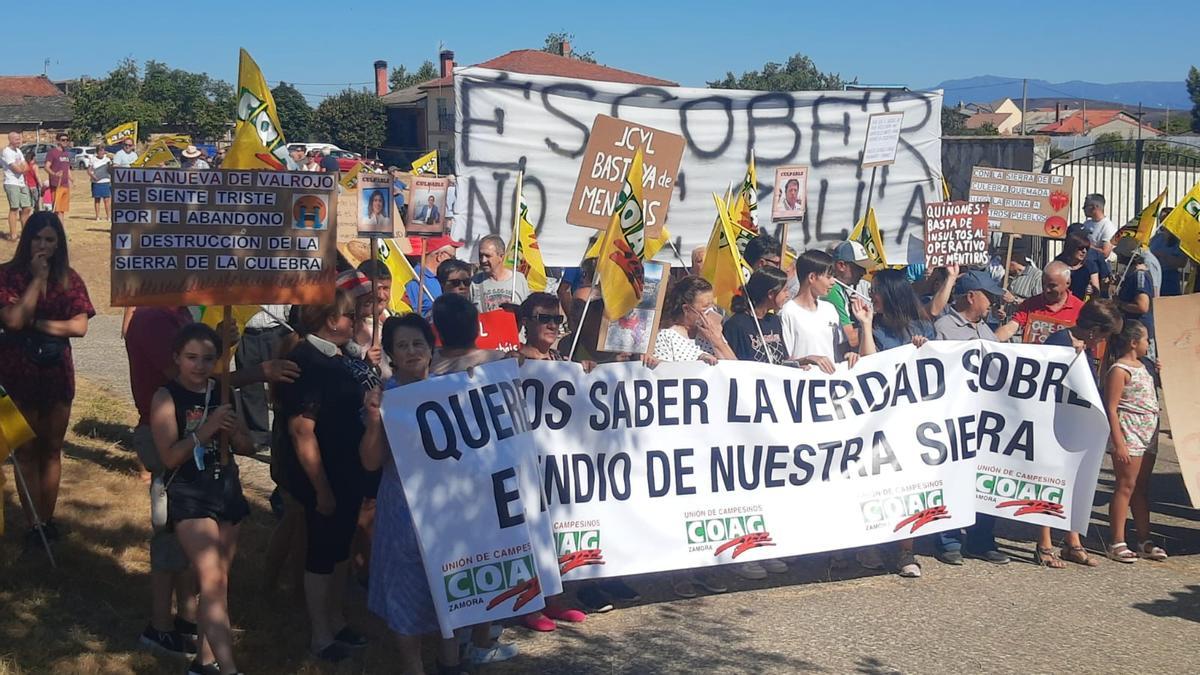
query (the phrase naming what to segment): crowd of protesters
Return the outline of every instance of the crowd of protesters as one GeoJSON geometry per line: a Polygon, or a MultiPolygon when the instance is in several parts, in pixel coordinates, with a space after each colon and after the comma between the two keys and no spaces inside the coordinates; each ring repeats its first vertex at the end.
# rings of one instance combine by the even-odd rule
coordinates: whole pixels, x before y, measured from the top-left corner
{"type": "MultiPolygon", "coordinates": [[[[133,441],[152,493],[151,612],[141,642],[167,652],[194,655],[188,673],[237,673],[228,605],[229,574],[237,549],[238,525],[249,513],[234,456],[270,453],[280,519],[268,548],[265,570],[268,588],[284,578],[303,590],[309,621],[309,646],[314,659],[337,663],[368,643],[364,633],[347,623],[344,597],[348,582],[366,583],[369,607],[397,636],[404,672],[423,672],[421,637],[437,631],[437,621],[408,504],[418,496],[404,492],[380,419],[381,391],[507,358],[579,362],[585,370],[606,362],[640,360],[653,369],[659,362],[749,360],[832,373],[876,352],[938,340],[1029,341],[1035,317],[1050,317],[1061,329],[1036,341],[1075,348],[1091,363],[1111,425],[1109,450],[1116,476],[1107,557],[1122,564],[1168,557],[1150,535],[1148,490],[1158,439],[1157,363],[1154,357],[1154,297],[1182,292],[1183,254],[1164,230],[1145,249],[1118,238],[1098,194],[1085,201],[1086,220],[1070,230],[1060,255],[1039,268],[1024,240],[1014,242],[1011,260],[984,268],[876,268],[862,246],[852,240],[794,254],[765,233],[747,242],[743,256],[753,271],[728,313],[716,306],[712,284],[699,276],[703,250],[668,284],[652,354],[605,352],[598,348],[603,300],[594,285],[595,260],[563,272],[556,293],[531,292],[523,274],[504,265],[505,241],[491,234],[476,242],[477,266],[456,257],[463,243],[444,235],[422,244],[424,255],[413,261],[419,280],[393,289],[385,266],[371,259],[354,268],[340,257],[336,292],[329,305],[265,306],[240,331],[227,319],[215,329],[195,322],[187,307],[133,310],[123,330],[138,421],[133,441]],[[476,348],[481,312],[512,310],[524,339],[508,353],[476,348]],[[234,399],[224,401],[214,373],[235,342],[234,399]],[[402,295],[415,312],[395,317],[386,309],[393,293],[402,295]],[[1125,521],[1131,511],[1137,540],[1127,544],[1125,521]]],[[[59,213],[26,213],[17,193],[18,243],[14,257],[0,268],[0,378],[38,437],[15,452],[30,489],[23,505],[30,524],[28,547],[61,537],[55,515],[63,440],[75,388],[69,338],[84,337],[93,308],[81,278],[71,269],[59,213]]],[[[532,630],[549,631],[641,597],[624,579],[580,585],[519,622],[532,630]]],[[[484,624],[437,643],[437,670],[450,673],[515,657],[517,646],[497,640],[500,628],[484,624]]],[[[973,527],[932,536],[938,561],[961,566],[967,556],[1000,566],[1010,561],[994,540],[994,518],[980,515],[973,527]]],[[[1037,532],[1035,561],[1048,568],[1099,565],[1072,531],[1055,547],[1049,527],[1037,532]]],[[[860,566],[921,577],[912,539],[890,548],[870,547],[854,552],[860,566]]],[[[723,569],[671,573],[670,586],[680,598],[726,591],[723,569]]],[[[727,572],[752,581],[789,571],[785,560],[732,564],[727,572]]],[[[5,159],[24,184],[25,164],[5,159]]],[[[312,158],[297,151],[292,159],[302,168],[312,158]]]]}

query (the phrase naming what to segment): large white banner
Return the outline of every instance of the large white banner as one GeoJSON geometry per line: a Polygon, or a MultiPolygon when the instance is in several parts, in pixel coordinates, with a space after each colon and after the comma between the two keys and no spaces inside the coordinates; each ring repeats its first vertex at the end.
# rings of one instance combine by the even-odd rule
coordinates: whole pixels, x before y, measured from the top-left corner
{"type": "MultiPolygon", "coordinates": [[[[531,546],[554,546],[552,556],[535,556],[539,575],[556,554],[563,580],[672,570],[797,555],[890,542],[973,524],[977,512],[1060,529],[1086,529],[1109,426],[1086,361],[1067,348],[975,342],[930,342],[919,350],[909,346],[862,359],[855,368],[832,374],[747,362],[665,363],[652,370],[637,363],[609,364],[587,375],[574,363],[525,362],[518,376],[513,361],[476,368],[474,377],[438,378],[390,392],[383,402],[389,437],[423,544],[448,553],[424,557],[434,589],[451,584],[445,558],[512,547],[513,533],[503,522],[522,505],[530,523],[530,505],[545,500],[555,539],[548,545],[544,535],[526,536],[531,546]],[[526,471],[530,461],[541,463],[539,486],[520,485],[520,494],[490,471],[499,465],[526,471]],[[521,427],[481,473],[467,469],[492,447],[480,434],[521,427]],[[509,383],[519,387],[526,418],[515,419],[509,383]]],[[[441,597],[447,612],[456,611],[453,598],[441,597]]]]}
{"type": "MultiPolygon", "coordinates": [[[[844,239],[866,207],[872,169],[859,168],[870,114],[881,112],[903,112],[904,120],[895,164],[878,169],[872,201],[891,263],[901,263],[920,250],[909,238],[921,239],[925,203],[941,199],[940,115],[942,100],[941,92],[861,91],[829,92],[766,92],[634,85],[530,75],[478,68],[456,70],[456,171],[459,178],[455,233],[471,242],[490,232],[510,237],[516,172],[524,168],[524,191],[547,265],[577,266],[592,230],[567,224],[565,218],[594,116],[606,114],[684,136],[687,143],[667,223],[685,257],[689,249],[707,242],[715,214],[711,194],[724,194],[731,183],[740,183],[752,151],[756,156],[760,193],[759,222],[768,232],[780,235],[769,219],[774,166],[808,165],[808,206],[804,223],[789,227],[789,243],[801,249],[844,239]]],[[[674,261],[669,246],[658,257],[674,261]]]]}

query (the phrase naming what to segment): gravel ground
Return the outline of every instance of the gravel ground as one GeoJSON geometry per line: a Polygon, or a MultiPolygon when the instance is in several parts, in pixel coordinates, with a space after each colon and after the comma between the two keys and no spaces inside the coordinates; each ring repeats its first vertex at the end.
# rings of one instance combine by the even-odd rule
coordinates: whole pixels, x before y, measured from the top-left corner
{"type": "MultiPolygon", "coordinates": [[[[943,566],[927,555],[919,555],[925,576],[914,581],[851,566],[832,569],[828,555],[794,560],[790,574],[752,583],[724,574],[732,592],[689,600],[674,600],[664,574],[630,579],[645,597],[633,606],[590,617],[585,624],[544,635],[511,628],[504,636],[519,643],[523,656],[490,670],[500,673],[788,672],[883,673],[1135,672],[1200,673],[1194,654],[1200,631],[1200,542],[1197,531],[1200,512],[1189,508],[1170,438],[1165,437],[1153,485],[1156,533],[1173,557],[1168,562],[1124,565],[1104,560],[1098,568],[1041,569],[1031,563],[1033,529],[1007,523],[1001,525],[1002,544],[1015,558],[1003,568],[974,560],[961,567],[943,566]]],[[[99,316],[92,322],[88,337],[75,344],[77,372],[128,399],[128,370],[117,316],[99,316]]],[[[1107,534],[1107,504],[1113,476],[1106,464],[1087,545],[1101,551],[1107,534]]],[[[241,461],[246,490],[265,496],[271,489],[266,462],[241,461]]]]}

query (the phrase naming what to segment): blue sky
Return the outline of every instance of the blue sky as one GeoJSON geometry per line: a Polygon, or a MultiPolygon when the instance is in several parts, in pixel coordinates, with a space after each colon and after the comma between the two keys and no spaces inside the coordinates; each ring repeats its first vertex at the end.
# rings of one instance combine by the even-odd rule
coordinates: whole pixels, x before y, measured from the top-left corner
{"type": "Polygon", "coordinates": [[[601,63],[698,86],[731,70],[740,73],[803,51],[821,68],[865,83],[928,86],[950,79],[986,74],[1062,81],[1075,79],[1106,83],[1133,80],[1182,80],[1191,64],[1200,65],[1200,57],[1186,31],[1178,32],[1173,21],[1195,15],[1190,3],[1169,0],[1145,9],[1127,2],[1041,3],[1027,7],[990,2],[812,2],[738,3],[649,1],[571,2],[373,2],[294,0],[290,2],[77,2],[70,0],[55,7],[52,31],[9,30],[0,73],[41,74],[46,57],[52,79],[105,75],[121,58],[150,59],[236,81],[237,47],[247,47],[269,79],[296,82],[309,96],[333,93],[349,84],[357,87],[369,84],[375,59],[416,67],[424,59],[435,60],[440,43],[455,51],[458,64],[472,64],[514,49],[540,47],[547,32],[573,32],[577,50],[592,50],[601,63]],[[127,30],[112,29],[114,14],[131,17],[127,30]]]}

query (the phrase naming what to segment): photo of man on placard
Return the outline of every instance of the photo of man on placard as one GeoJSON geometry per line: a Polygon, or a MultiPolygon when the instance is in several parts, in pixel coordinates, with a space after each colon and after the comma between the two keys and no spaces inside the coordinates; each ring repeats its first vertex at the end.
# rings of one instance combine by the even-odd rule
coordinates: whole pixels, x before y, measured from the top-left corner
{"type": "Polygon", "coordinates": [[[408,205],[408,217],[407,230],[409,234],[416,234],[437,236],[443,234],[445,218],[448,183],[444,178],[414,176],[410,185],[410,199],[408,205]]]}
{"type": "Polygon", "coordinates": [[[805,214],[806,204],[807,167],[797,166],[776,167],[774,197],[772,208],[772,220],[802,220],[805,214]]]}

